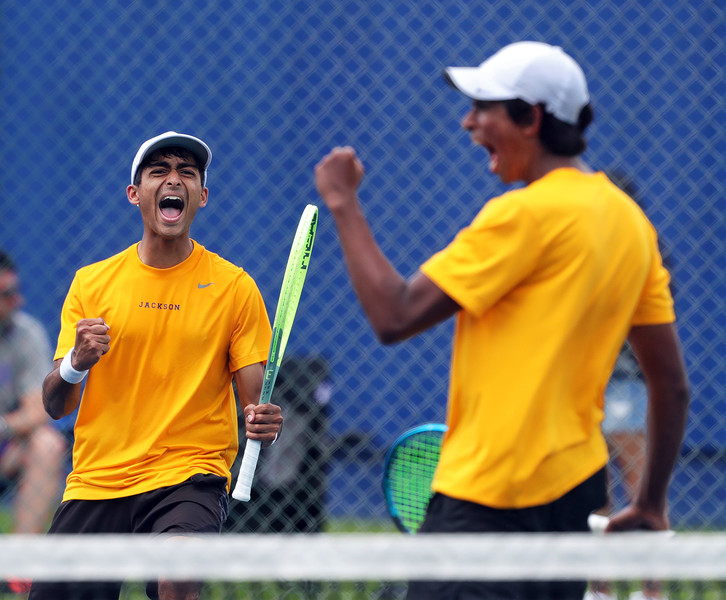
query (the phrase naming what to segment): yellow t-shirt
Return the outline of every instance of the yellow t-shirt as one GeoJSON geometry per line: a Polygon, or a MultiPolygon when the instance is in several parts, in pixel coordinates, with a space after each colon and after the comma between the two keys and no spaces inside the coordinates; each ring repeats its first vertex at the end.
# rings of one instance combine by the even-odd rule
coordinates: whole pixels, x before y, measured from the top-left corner
{"type": "Polygon", "coordinates": [[[82,268],[75,275],[62,310],[61,327],[55,358],[62,358],[75,343],[75,326],[80,318],[102,317],[110,327],[110,350],[90,370],[80,404],[76,425],[72,472],[68,476],[64,499],[105,499],[123,497],[182,482],[195,473],[213,473],[230,479],[230,467],[238,450],[237,413],[232,385],[233,371],[266,359],[272,333],[265,306],[256,284],[246,272],[195,243],[192,253],[183,263],[168,269],[157,269],[144,265],[138,257],[137,244],[108,259],[82,268]]]}
{"type": "Polygon", "coordinates": [[[586,174],[574,169],[558,169],[525,187],[489,201],[474,220],[445,249],[431,257],[420,270],[460,305],[454,338],[447,415],[448,429],[433,484],[434,490],[450,496],[498,508],[519,508],[550,503],[602,468],[607,463],[607,448],[600,429],[604,391],[619,350],[632,325],[674,322],[668,272],[663,268],[655,230],[637,205],[602,174],[586,174]]]}

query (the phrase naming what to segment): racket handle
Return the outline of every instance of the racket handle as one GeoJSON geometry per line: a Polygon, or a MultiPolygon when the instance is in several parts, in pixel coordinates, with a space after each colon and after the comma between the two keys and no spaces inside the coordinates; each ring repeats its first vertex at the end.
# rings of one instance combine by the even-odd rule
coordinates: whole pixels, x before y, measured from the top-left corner
{"type": "Polygon", "coordinates": [[[591,513],[588,517],[588,525],[591,531],[596,534],[603,534],[605,530],[609,523],[609,519],[607,516],[594,513],[591,513]]]}
{"type": "Polygon", "coordinates": [[[261,447],[261,442],[256,440],[251,440],[247,439],[245,448],[236,484],[232,493],[232,498],[246,502],[250,500],[252,484],[261,447]]]}

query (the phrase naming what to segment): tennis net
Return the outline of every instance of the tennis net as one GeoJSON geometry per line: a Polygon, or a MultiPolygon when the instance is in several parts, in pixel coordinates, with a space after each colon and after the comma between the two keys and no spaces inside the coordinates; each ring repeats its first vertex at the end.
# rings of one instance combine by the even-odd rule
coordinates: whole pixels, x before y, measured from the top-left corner
{"type": "Polygon", "coordinates": [[[290,598],[403,598],[406,580],[466,579],[498,580],[581,579],[614,581],[620,590],[634,590],[640,580],[662,580],[668,597],[711,600],[726,597],[726,536],[722,533],[681,533],[674,535],[641,532],[600,536],[585,534],[448,535],[354,534],[233,534],[195,538],[154,538],[138,536],[0,536],[0,578],[7,580],[16,578],[57,581],[82,581],[127,580],[126,597],[134,598],[133,583],[156,579],[205,580],[208,597],[221,599],[251,597],[290,598]]]}

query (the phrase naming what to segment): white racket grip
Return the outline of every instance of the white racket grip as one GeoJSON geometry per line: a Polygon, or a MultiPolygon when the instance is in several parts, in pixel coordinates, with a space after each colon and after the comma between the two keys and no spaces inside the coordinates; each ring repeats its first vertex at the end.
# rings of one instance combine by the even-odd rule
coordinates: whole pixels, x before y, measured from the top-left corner
{"type": "Polygon", "coordinates": [[[251,488],[261,447],[261,442],[256,440],[251,440],[247,439],[237,481],[231,496],[235,499],[246,502],[250,500],[251,496],[251,488]]]}
{"type": "Polygon", "coordinates": [[[609,519],[607,516],[594,513],[591,513],[588,517],[588,525],[591,531],[596,534],[604,534],[605,530],[609,523],[609,519]]]}

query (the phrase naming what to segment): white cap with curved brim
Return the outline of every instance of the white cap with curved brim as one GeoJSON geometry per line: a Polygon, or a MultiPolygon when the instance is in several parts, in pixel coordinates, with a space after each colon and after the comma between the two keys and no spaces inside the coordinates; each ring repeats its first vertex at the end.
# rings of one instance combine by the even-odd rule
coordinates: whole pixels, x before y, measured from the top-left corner
{"type": "Polygon", "coordinates": [[[451,86],[474,100],[497,101],[520,99],[533,105],[543,103],[547,111],[560,120],[573,125],[577,123],[581,110],[588,104],[590,99],[585,75],[577,62],[559,47],[540,42],[524,41],[507,45],[476,67],[449,67],[444,70],[444,77],[451,86]]]}
{"type": "Polygon", "coordinates": [[[139,166],[147,156],[156,151],[163,148],[174,147],[180,147],[190,151],[199,161],[203,166],[202,181],[202,185],[206,185],[207,174],[207,170],[212,158],[212,154],[210,149],[203,141],[196,137],[187,134],[183,134],[172,131],[168,131],[150,139],[143,143],[139,149],[133,161],[131,169],[131,184],[133,185],[139,166]]]}

